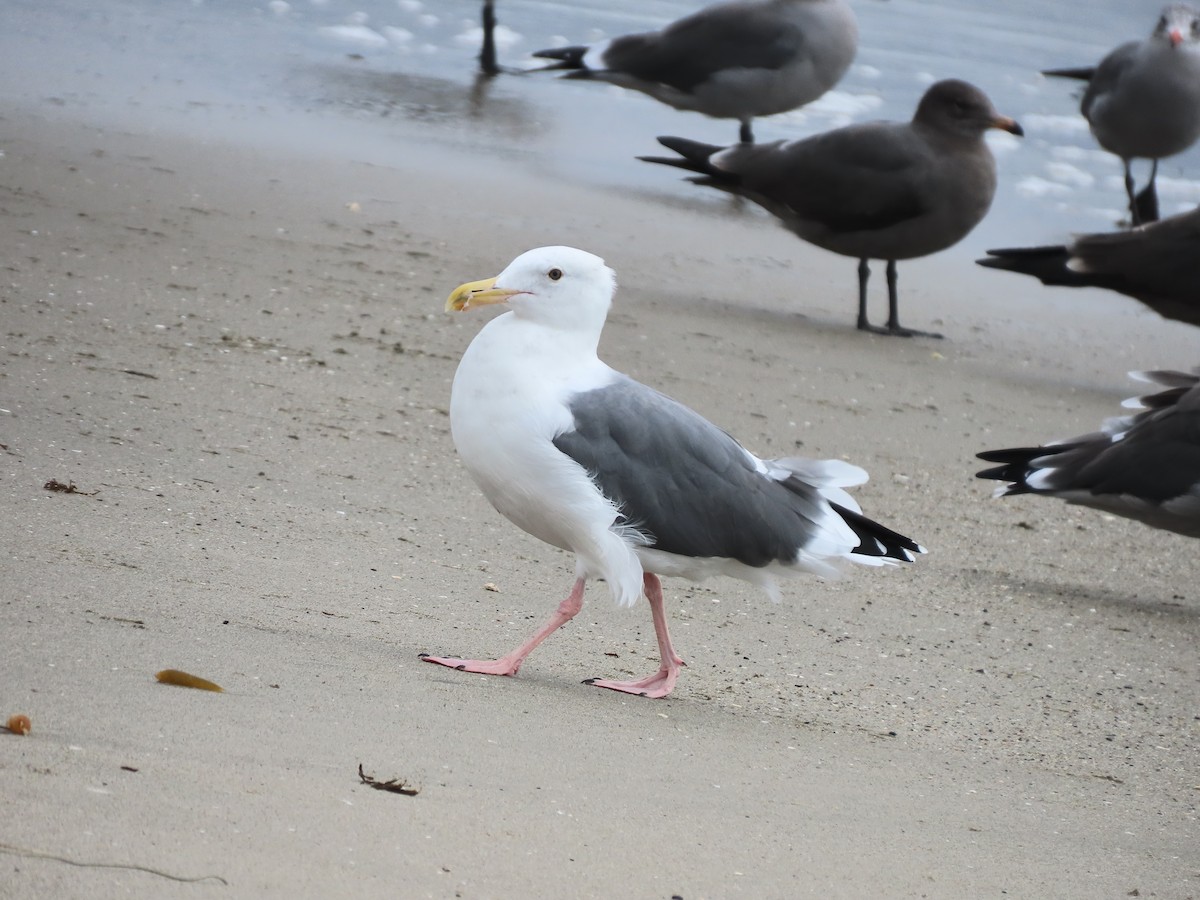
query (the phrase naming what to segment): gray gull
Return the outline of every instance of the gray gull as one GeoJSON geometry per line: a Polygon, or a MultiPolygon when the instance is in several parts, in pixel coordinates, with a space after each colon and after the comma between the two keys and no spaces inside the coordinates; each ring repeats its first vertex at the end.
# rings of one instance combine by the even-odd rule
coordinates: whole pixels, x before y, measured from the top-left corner
{"type": "Polygon", "coordinates": [[[639,157],[645,161],[675,166],[701,174],[690,180],[751,199],[778,217],[783,225],[804,240],[830,251],[859,259],[859,329],[890,335],[941,337],[900,326],[898,312],[896,261],[929,255],[956,244],[980,222],[990,207],[996,188],[996,162],[982,135],[993,127],[1020,136],[1024,132],[1013,119],[999,115],[983,91],[960,80],[945,80],[932,85],[922,98],[910,123],[878,122],[852,125],[801,140],[752,145],[740,144],[725,148],[674,137],[659,137],[659,142],[679,154],[679,158],[639,157]],[[890,315],[886,328],[869,325],[867,314],[867,284],[870,258],[886,260],[890,315]]]}
{"type": "Polygon", "coordinates": [[[1043,74],[1084,79],[1088,82],[1080,108],[1100,146],[1122,158],[1130,213],[1134,225],[1159,218],[1155,182],[1158,160],[1183,152],[1200,138],[1200,15],[1186,4],[1167,5],[1150,37],[1126,43],[1113,50],[1095,67],[1046,70],[1043,74]],[[1141,193],[1136,192],[1129,162],[1136,158],[1152,159],[1151,177],[1141,193]]]}
{"type": "Polygon", "coordinates": [[[820,97],[840,80],[857,53],[857,21],[845,0],[736,0],[715,4],[669,24],[660,31],[625,35],[595,44],[548,49],[532,55],[559,61],[548,69],[571,69],[570,77],[603,81],[645,93],[677,109],[697,111],[714,118],[732,118],[740,121],[740,141],[753,142],[752,118],[790,111],[820,97]]]}

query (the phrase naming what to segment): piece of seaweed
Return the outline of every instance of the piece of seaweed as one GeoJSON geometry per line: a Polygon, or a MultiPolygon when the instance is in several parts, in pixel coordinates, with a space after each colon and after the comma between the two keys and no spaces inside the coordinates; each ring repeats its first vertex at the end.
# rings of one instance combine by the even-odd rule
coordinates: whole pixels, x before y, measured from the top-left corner
{"type": "Polygon", "coordinates": [[[411,796],[415,796],[420,792],[420,788],[412,785],[403,779],[394,779],[386,781],[380,781],[364,773],[363,765],[359,763],[358,772],[361,782],[375,789],[411,796]]]}

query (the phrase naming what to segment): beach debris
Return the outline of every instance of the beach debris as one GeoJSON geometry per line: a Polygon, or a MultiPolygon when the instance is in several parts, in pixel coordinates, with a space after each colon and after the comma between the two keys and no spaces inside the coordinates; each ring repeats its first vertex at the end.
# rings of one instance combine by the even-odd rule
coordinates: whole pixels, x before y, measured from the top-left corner
{"type": "Polygon", "coordinates": [[[358,768],[358,774],[362,783],[378,790],[402,794],[408,796],[415,796],[420,792],[420,788],[411,784],[406,779],[393,779],[386,781],[380,781],[371,776],[364,773],[363,766],[360,762],[358,768]]]}
{"type": "Polygon", "coordinates": [[[15,714],[8,718],[5,726],[9,732],[19,735],[27,735],[31,730],[31,720],[27,715],[21,714],[15,714]]]}
{"type": "Polygon", "coordinates": [[[137,871],[143,872],[181,883],[202,883],[208,881],[214,881],[227,886],[229,881],[218,875],[209,875],[194,877],[184,877],[146,866],[133,864],[83,861],[68,857],[0,842],[0,852],[23,857],[51,860],[82,868],[104,868],[137,871]]]}
{"type": "Polygon", "coordinates": [[[156,673],[155,678],[161,683],[216,692],[224,692],[223,688],[216,684],[203,678],[175,669],[166,669],[156,673]]]}
{"type": "Polygon", "coordinates": [[[99,492],[98,490],[89,492],[81,490],[71,481],[64,483],[52,478],[43,485],[44,489],[54,492],[76,494],[91,496],[99,492]]]}

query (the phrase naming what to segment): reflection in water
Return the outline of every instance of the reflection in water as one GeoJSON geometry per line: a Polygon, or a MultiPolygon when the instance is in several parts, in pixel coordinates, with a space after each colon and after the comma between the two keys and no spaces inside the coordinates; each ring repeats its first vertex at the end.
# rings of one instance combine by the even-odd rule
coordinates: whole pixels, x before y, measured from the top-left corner
{"type": "Polygon", "coordinates": [[[449,124],[467,120],[484,124],[497,133],[512,137],[538,133],[540,127],[535,111],[524,101],[494,90],[496,80],[480,71],[469,84],[445,79],[399,72],[385,72],[360,68],[321,66],[312,69],[304,80],[309,87],[305,102],[336,109],[357,111],[381,118],[397,115],[412,121],[449,124]]]}

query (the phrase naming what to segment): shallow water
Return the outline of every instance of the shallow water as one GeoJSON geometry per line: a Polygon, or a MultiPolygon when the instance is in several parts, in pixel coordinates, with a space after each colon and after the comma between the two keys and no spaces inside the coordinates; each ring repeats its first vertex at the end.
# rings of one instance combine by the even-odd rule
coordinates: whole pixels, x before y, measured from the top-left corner
{"type": "MultiPolygon", "coordinates": [[[[709,202],[673,173],[632,159],[657,150],[655,135],[674,134],[725,144],[736,138],[736,123],[675,111],[640,95],[604,85],[563,81],[550,74],[508,75],[484,83],[474,77],[480,37],[478,0],[307,0],[249,3],[227,0],[185,3],[49,0],[9,7],[0,41],[0,99],[118,122],[134,120],[158,129],[182,128],[221,140],[280,140],[312,152],[385,163],[421,144],[422,164],[438,165],[437,146],[467,151],[474,165],[521,166],[546,176],[643,192],[668,202],[722,203],[714,191],[709,202]]],[[[1147,34],[1158,15],[1160,3],[1111,0],[1053,4],[1015,0],[986,5],[964,0],[856,0],[861,45],[855,65],[837,89],[802,110],[756,122],[758,140],[800,137],[853,121],[908,118],[927,84],[942,77],[961,77],[983,87],[1000,111],[1023,122],[1027,138],[993,135],[1002,179],[992,214],[963,244],[970,253],[989,246],[1060,242],[1069,232],[1109,230],[1125,216],[1120,161],[1097,147],[1078,111],[1076,83],[1039,76],[1039,68],[1095,63],[1115,44],[1147,34]]],[[[534,49],[659,26],[701,5],[667,0],[619,0],[580,3],[498,0],[500,60],[508,68],[531,68],[534,49]]],[[[1200,203],[1200,150],[1195,148],[1160,165],[1159,186],[1164,215],[1200,203]]]]}

